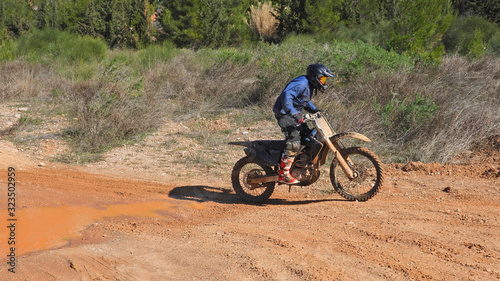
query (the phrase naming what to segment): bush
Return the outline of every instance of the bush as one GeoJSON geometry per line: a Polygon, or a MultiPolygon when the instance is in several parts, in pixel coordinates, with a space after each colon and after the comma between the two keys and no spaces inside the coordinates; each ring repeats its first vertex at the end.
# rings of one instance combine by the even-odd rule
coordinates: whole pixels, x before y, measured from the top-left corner
{"type": "Polygon", "coordinates": [[[448,53],[457,53],[470,58],[477,58],[487,53],[495,55],[500,55],[500,29],[497,25],[486,20],[478,16],[460,16],[452,24],[450,28],[443,38],[444,45],[448,53]]]}
{"type": "Polygon", "coordinates": [[[390,36],[387,41],[388,47],[400,53],[407,51],[411,53],[423,53],[427,56],[432,57],[435,61],[439,61],[444,53],[444,49],[441,45],[441,39],[443,35],[448,29],[454,18],[451,6],[451,1],[447,0],[415,0],[411,1],[402,1],[394,11],[395,15],[392,21],[390,36]]]}
{"type": "Polygon", "coordinates": [[[0,39],[1,40],[0,45],[0,63],[4,62],[5,61],[13,60],[15,58],[14,51],[14,44],[9,40],[4,40],[0,39]]]}
{"type": "Polygon", "coordinates": [[[470,61],[460,56],[445,57],[440,66],[429,68],[417,68],[411,71],[401,71],[394,73],[381,73],[371,76],[363,76],[353,77],[349,84],[342,87],[338,87],[319,98],[316,104],[321,108],[329,111],[334,124],[342,131],[358,131],[376,140],[377,149],[387,161],[433,161],[446,162],[483,139],[500,133],[500,102],[498,98],[498,85],[500,77],[500,62],[498,58],[485,57],[479,60],[470,61]]]}
{"type": "Polygon", "coordinates": [[[47,30],[38,31],[20,38],[16,51],[19,55],[27,57],[29,61],[36,62],[44,62],[49,64],[53,61],[58,61],[62,63],[80,63],[101,61],[105,58],[107,50],[107,45],[101,40],[85,36],[79,36],[65,32],[47,29],[47,30]]]}
{"type": "Polygon", "coordinates": [[[360,24],[354,28],[349,27],[344,24],[338,24],[332,33],[327,35],[323,35],[329,42],[333,39],[343,42],[355,42],[360,41],[376,46],[387,48],[385,34],[390,26],[390,22],[386,21],[383,21],[377,24],[373,24],[369,22],[365,21],[360,24]]]}
{"type": "Polygon", "coordinates": [[[335,66],[336,70],[344,77],[349,78],[355,76],[369,75],[379,73],[387,72],[392,73],[401,70],[409,70],[413,68],[413,58],[408,56],[401,55],[395,52],[389,52],[379,47],[368,44],[359,41],[355,43],[348,43],[342,42],[334,44],[329,52],[324,52],[320,58],[320,60],[325,62],[330,65],[335,66]]]}
{"type": "Polygon", "coordinates": [[[260,40],[264,40],[266,42],[276,42],[278,38],[277,35],[277,29],[278,21],[272,13],[276,13],[275,8],[273,8],[272,4],[269,0],[269,2],[258,2],[258,6],[251,5],[250,9],[249,16],[248,24],[253,34],[257,36],[260,40]]]}
{"type": "Polygon", "coordinates": [[[102,81],[89,81],[77,83],[73,86],[71,96],[72,114],[76,117],[75,127],[71,134],[73,138],[75,149],[80,152],[88,152],[97,153],[102,152],[123,141],[133,139],[149,131],[158,127],[162,119],[162,115],[164,104],[157,101],[153,95],[125,88],[119,84],[102,81]]]}
{"type": "Polygon", "coordinates": [[[400,100],[397,93],[392,93],[392,99],[384,105],[378,103],[376,99],[374,99],[374,108],[382,117],[384,126],[388,128],[397,135],[408,133],[408,131],[416,129],[432,119],[439,108],[431,99],[429,95],[425,97],[419,93],[410,96],[400,100]]]}
{"type": "Polygon", "coordinates": [[[140,50],[138,54],[139,59],[143,68],[148,69],[155,67],[156,64],[160,62],[166,61],[170,59],[175,56],[176,52],[175,46],[172,42],[168,41],[164,41],[161,45],[150,45],[144,49],[140,50]]]}

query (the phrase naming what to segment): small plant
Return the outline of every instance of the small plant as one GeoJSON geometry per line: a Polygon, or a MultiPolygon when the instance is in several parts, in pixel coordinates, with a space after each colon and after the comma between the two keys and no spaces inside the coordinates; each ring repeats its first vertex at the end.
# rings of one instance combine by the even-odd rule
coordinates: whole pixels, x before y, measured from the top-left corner
{"type": "Polygon", "coordinates": [[[139,59],[143,68],[148,69],[155,67],[157,63],[167,61],[174,57],[177,52],[176,48],[175,48],[174,44],[169,41],[164,41],[162,45],[151,45],[139,51],[138,54],[139,59]]]}
{"type": "Polygon", "coordinates": [[[227,48],[229,49],[223,49],[218,52],[218,61],[222,63],[226,62],[227,61],[231,61],[234,65],[243,66],[251,62],[252,60],[252,54],[248,52],[244,52],[240,50],[232,49],[227,48]]]}
{"type": "Polygon", "coordinates": [[[0,63],[4,62],[5,61],[13,60],[15,58],[14,49],[14,45],[11,40],[9,40],[6,38],[2,38],[1,31],[0,29],[0,63]]]}
{"type": "Polygon", "coordinates": [[[419,127],[425,122],[431,120],[435,113],[439,110],[439,106],[434,103],[429,96],[424,96],[418,92],[413,98],[407,98],[400,100],[397,93],[392,93],[392,98],[384,105],[380,105],[375,99],[374,104],[374,108],[382,117],[383,121],[383,125],[396,131],[405,133],[419,127]]]}

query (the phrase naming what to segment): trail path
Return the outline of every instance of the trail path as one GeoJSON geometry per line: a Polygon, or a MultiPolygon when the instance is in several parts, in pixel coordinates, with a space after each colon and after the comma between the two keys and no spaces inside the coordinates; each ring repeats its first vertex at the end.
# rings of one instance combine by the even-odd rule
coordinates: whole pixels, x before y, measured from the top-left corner
{"type": "MultiPolygon", "coordinates": [[[[500,181],[498,175],[474,173],[474,166],[455,166],[411,165],[402,170],[388,165],[386,181],[382,192],[368,202],[350,202],[315,188],[278,187],[268,203],[260,205],[250,205],[240,201],[232,191],[229,178],[204,177],[204,183],[198,178],[155,177],[156,173],[144,174],[116,165],[103,170],[102,165],[77,166],[50,163],[42,164],[6,141],[0,141],[0,203],[2,280],[236,280],[281,280],[500,280],[500,181]],[[15,167],[16,193],[16,273],[10,273],[5,252],[9,252],[7,245],[7,167],[15,167]]],[[[498,158],[477,167],[497,173],[498,158]]]]}

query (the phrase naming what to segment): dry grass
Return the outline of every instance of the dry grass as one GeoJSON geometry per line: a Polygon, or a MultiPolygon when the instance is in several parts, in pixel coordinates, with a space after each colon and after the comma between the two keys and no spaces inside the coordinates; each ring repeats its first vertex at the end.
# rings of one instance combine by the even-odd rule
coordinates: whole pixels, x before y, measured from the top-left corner
{"type": "Polygon", "coordinates": [[[500,59],[487,57],[471,62],[460,56],[444,57],[442,64],[436,68],[430,68],[409,72],[386,73],[378,75],[373,78],[357,77],[345,87],[336,88],[331,96],[320,98],[321,106],[333,113],[332,120],[342,130],[356,130],[371,136],[377,136],[378,147],[386,152],[386,160],[399,161],[412,160],[445,162],[470,148],[475,144],[489,137],[500,133],[500,59]],[[401,122],[384,127],[382,118],[374,108],[374,102],[385,105],[393,98],[396,92],[398,100],[414,101],[416,93],[429,98],[439,109],[432,117],[408,130],[403,130],[401,122]]]}
{"type": "Polygon", "coordinates": [[[28,101],[37,98],[45,100],[51,99],[60,92],[67,91],[69,85],[69,81],[57,75],[56,71],[51,67],[47,66],[35,65],[21,61],[13,61],[2,64],[0,71],[0,100],[14,100],[12,99],[28,101]]]}
{"type": "Polygon", "coordinates": [[[258,6],[256,8],[253,4],[250,8],[250,12],[249,13],[250,17],[249,24],[251,31],[257,35],[265,41],[271,42],[276,41],[277,37],[277,27],[279,22],[272,14],[277,12],[272,5],[270,1],[268,2],[258,2],[258,6]]]}
{"type": "Polygon", "coordinates": [[[78,140],[78,149],[81,151],[100,152],[122,141],[131,139],[145,133],[157,128],[162,122],[167,105],[158,97],[152,92],[131,91],[123,85],[118,83],[110,83],[97,80],[87,82],[75,83],[72,88],[71,97],[72,112],[76,118],[75,136],[78,140]]]}
{"type": "MultiPolygon", "coordinates": [[[[0,65],[0,97],[2,101],[9,100],[27,104],[41,114],[64,114],[72,125],[65,130],[71,132],[73,147],[76,153],[98,153],[126,141],[137,139],[158,127],[165,118],[182,121],[201,116],[215,121],[218,116],[237,110],[245,121],[243,126],[251,126],[263,120],[270,120],[274,122],[271,110],[274,100],[289,78],[286,67],[274,69],[282,64],[272,64],[267,70],[253,60],[225,59],[228,54],[214,50],[205,52],[184,50],[168,61],[160,61],[142,73],[133,71],[126,58],[113,60],[99,67],[95,77],[84,82],[65,78],[51,67],[31,64],[22,61],[8,62],[0,65]],[[269,86],[264,85],[258,78],[269,72],[269,86]]],[[[432,68],[406,69],[392,73],[387,71],[379,72],[369,75],[353,75],[347,84],[334,85],[325,93],[313,98],[318,107],[329,112],[335,128],[339,131],[358,131],[373,139],[372,149],[383,156],[384,161],[399,161],[412,160],[445,162],[489,137],[500,134],[500,59],[489,57],[471,61],[459,56],[444,57],[442,65],[432,68]],[[406,128],[403,117],[396,114],[391,124],[385,124],[379,108],[374,105],[387,105],[394,97],[401,101],[415,104],[414,111],[402,112],[407,115],[420,115],[427,105],[414,103],[417,94],[427,98],[439,107],[438,111],[406,128]]],[[[308,53],[293,52],[291,70],[305,61],[308,53]]],[[[212,146],[214,141],[199,130],[197,138],[203,140],[202,145],[212,146]]],[[[33,122],[27,122],[43,118],[38,115],[24,121],[31,126],[33,122]]],[[[241,125],[234,114],[235,126],[241,125]]],[[[289,61],[285,60],[283,65],[288,67],[289,61]]],[[[19,131],[27,126],[17,126],[19,131]]]]}
{"type": "Polygon", "coordinates": [[[256,96],[259,90],[258,81],[254,78],[258,67],[253,63],[238,65],[228,61],[217,63],[207,68],[203,68],[198,62],[197,54],[190,52],[186,52],[166,63],[160,63],[146,75],[146,91],[154,91],[159,96],[168,100],[171,106],[170,118],[183,119],[199,115],[217,113],[232,108],[240,108],[257,102],[256,96]]]}

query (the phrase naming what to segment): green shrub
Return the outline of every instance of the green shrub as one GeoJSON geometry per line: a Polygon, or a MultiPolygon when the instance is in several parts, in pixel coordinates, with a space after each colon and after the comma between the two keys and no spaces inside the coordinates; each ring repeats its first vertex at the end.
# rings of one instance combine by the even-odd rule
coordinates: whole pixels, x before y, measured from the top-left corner
{"type": "Polygon", "coordinates": [[[401,132],[405,133],[420,126],[425,122],[431,120],[434,114],[439,110],[439,106],[434,103],[429,96],[425,97],[418,93],[410,98],[399,99],[397,93],[392,93],[392,98],[387,104],[383,105],[378,104],[376,100],[374,102],[374,109],[382,116],[384,125],[385,126],[390,128],[397,132],[401,132]]]}
{"type": "Polygon", "coordinates": [[[500,55],[500,28],[495,24],[490,22],[485,19],[478,16],[460,16],[452,24],[450,28],[443,38],[443,42],[448,53],[457,53],[472,58],[476,58],[486,53],[496,55],[500,55]]]}
{"type": "Polygon", "coordinates": [[[344,24],[338,24],[335,28],[333,33],[327,34],[323,34],[319,36],[319,41],[330,41],[335,40],[343,42],[354,42],[361,41],[369,44],[386,48],[385,35],[390,25],[390,21],[384,21],[377,24],[373,24],[366,21],[355,27],[356,28],[349,27],[344,24]]]}
{"type": "Polygon", "coordinates": [[[156,64],[160,62],[166,61],[170,59],[175,56],[176,52],[175,45],[169,41],[165,41],[160,45],[157,44],[151,45],[139,51],[138,52],[138,56],[141,64],[143,68],[148,69],[155,67],[156,64]]]}
{"type": "Polygon", "coordinates": [[[223,63],[227,61],[231,61],[231,63],[237,65],[242,66],[251,62],[252,60],[252,53],[239,50],[231,48],[226,48],[220,50],[217,55],[218,57],[217,61],[221,63],[223,63]]]}
{"type": "Polygon", "coordinates": [[[444,49],[441,45],[441,39],[451,24],[454,18],[450,0],[414,0],[412,1],[401,1],[394,10],[394,16],[390,30],[390,35],[387,42],[389,48],[400,53],[407,51],[412,53],[415,52],[422,52],[431,57],[436,61],[439,61],[444,53],[444,49]]]}
{"type": "Polygon", "coordinates": [[[0,38],[0,63],[7,61],[13,60],[15,58],[14,49],[14,44],[9,40],[0,38]]]}
{"type": "Polygon", "coordinates": [[[44,62],[49,63],[52,61],[58,61],[62,63],[76,63],[100,61],[106,57],[107,45],[101,40],[85,36],[80,36],[56,30],[46,29],[21,37],[18,43],[16,52],[20,55],[25,56],[31,61],[36,62],[44,62]]]}
{"type": "Polygon", "coordinates": [[[413,68],[413,58],[405,55],[401,55],[395,52],[389,52],[379,47],[359,41],[355,43],[341,42],[334,42],[333,46],[329,50],[322,53],[320,60],[333,67],[339,72],[342,77],[348,78],[354,76],[358,76],[386,72],[394,72],[402,69],[409,70],[413,68]]]}

